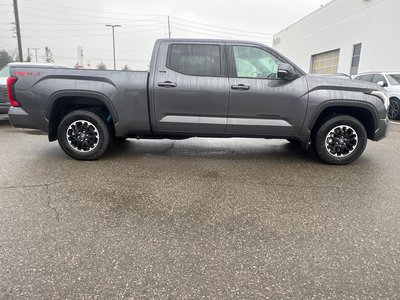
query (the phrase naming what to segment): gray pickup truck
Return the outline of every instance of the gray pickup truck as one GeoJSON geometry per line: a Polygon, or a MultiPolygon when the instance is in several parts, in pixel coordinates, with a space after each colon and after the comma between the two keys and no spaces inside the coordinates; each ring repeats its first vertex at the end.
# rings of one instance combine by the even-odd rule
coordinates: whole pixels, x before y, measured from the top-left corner
{"type": "Polygon", "coordinates": [[[129,138],[161,138],[178,139],[194,137],[242,137],[286,139],[307,147],[311,145],[322,162],[333,164],[348,164],[357,159],[363,152],[369,139],[376,141],[386,137],[388,124],[387,111],[389,100],[384,90],[375,84],[339,78],[307,75],[291,61],[267,46],[251,42],[216,40],[162,39],[155,42],[149,72],[143,72],[58,69],[27,67],[11,67],[11,76],[8,80],[9,99],[12,106],[9,112],[10,122],[16,127],[40,129],[47,132],[50,141],[58,140],[61,147],[67,154],[76,159],[89,160],[97,159],[106,152],[113,140],[129,138]]]}

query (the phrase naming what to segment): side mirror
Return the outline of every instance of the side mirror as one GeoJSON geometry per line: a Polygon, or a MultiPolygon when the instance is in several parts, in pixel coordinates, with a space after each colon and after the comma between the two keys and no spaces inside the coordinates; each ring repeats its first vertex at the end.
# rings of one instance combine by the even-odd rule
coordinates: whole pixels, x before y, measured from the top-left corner
{"type": "Polygon", "coordinates": [[[285,63],[281,63],[278,65],[278,69],[277,76],[279,79],[289,80],[293,80],[299,77],[292,65],[285,63]]]}
{"type": "Polygon", "coordinates": [[[387,83],[383,81],[381,81],[377,82],[378,85],[382,87],[386,87],[389,85],[387,83]]]}

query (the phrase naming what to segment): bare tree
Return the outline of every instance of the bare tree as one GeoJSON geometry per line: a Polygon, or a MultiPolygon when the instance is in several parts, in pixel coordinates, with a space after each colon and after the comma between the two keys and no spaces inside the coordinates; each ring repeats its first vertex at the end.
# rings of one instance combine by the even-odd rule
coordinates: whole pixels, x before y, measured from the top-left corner
{"type": "Polygon", "coordinates": [[[97,66],[96,65],[97,69],[102,70],[107,70],[107,67],[105,63],[104,62],[100,62],[97,66]]]}
{"type": "Polygon", "coordinates": [[[43,57],[46,63],[53,63],[55,62],[53,56],[53,55],[49,47],[46,46],[45,49],[45,55],[43,57]]]}

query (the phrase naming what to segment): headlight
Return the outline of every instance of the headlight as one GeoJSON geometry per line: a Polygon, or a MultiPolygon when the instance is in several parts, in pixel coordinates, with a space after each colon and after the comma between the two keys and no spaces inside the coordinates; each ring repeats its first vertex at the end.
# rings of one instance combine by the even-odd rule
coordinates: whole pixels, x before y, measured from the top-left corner
{"type": "Polygon", "coordinates": [[[375,96],[376,96],[382,100],[384,105],[386,109],[387,110],[388,110],[390,103],[390,101],[388,95],[385,91],[372,91],[371,94],[375,96]]]}

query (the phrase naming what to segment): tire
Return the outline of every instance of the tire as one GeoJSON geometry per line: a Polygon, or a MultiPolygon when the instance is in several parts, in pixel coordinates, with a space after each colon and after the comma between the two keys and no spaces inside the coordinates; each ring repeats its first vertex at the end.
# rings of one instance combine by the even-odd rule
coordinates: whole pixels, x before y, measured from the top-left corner
{"type": "Polygon", "coordinates": [[[83,110],[77,110],[68,114],[63,118],[58,127],[58,143],[65,153],[77,160],[93,160],[97,159],[105,153],[109,147],[112,141],[109,128],[103,118],[94,112],[83,110]]]}
{"type": "Polygon", "coordinates": [[[329,119],[325,121],[318,130],[313,140],[313,147],[317,155],[324,163],[336,165],[344,165],[349,164],[359,158],[366,148],[368,136],[364,126],[359,120],[353,117],[345,115],[341,115],[329,119]]]}
{"type": "Polygon", "coordinates": [[[388,111],[388,116],[390,119],[394,119],[396,120],[400,118],[400,100],[396,98],[391,98],[390,101],[390,105],[388,111]]]}

